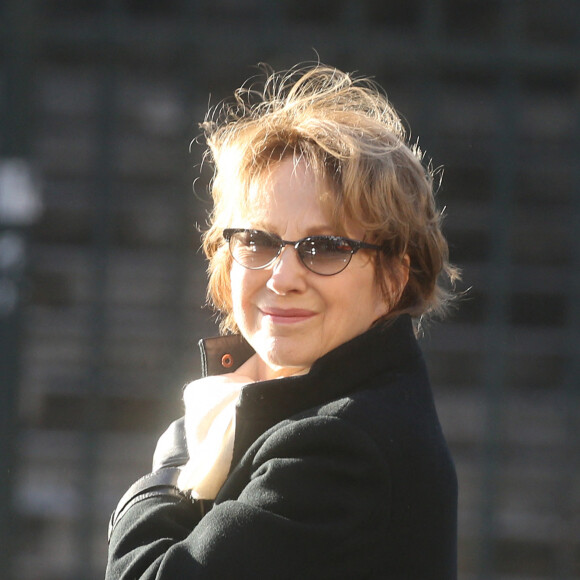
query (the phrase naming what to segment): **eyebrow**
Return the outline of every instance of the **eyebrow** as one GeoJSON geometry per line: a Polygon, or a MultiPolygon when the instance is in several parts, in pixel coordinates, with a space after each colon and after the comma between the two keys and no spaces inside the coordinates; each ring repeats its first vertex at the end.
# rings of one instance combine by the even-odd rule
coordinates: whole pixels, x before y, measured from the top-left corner
{"type": "MultiPolygon", "coordinates": [[[[302,238],[315,236],[328,235],[341,236],[342,234],[336,232],[333,227],[329,224],[322,225],[316,225],[309,227],[305,229],[305,235],[301,236],[302,238]]],[[[266,224],[255,225],[251,226],[251,229],[260,229],[269,233],[273,233],[281,237],[275,230],[275,228],[271,227],[266,224]]]]}

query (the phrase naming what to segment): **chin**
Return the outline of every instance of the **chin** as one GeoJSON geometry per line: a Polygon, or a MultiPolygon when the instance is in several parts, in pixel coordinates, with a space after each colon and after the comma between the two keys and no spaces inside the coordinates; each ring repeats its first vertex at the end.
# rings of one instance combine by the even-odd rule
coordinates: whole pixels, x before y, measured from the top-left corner
{"type": "Polygon", "coordinates": [[[298,345],[292,344],[288,344],[288,341],[280,338],[271,338],[264,342],[253,345],[256,351],[265,364],[273,370],[277,371],[281,369],[309,369],[318,357],[313,355],[309,356],[304,349],[304,344],[298,345]]]}
{"type": "Polygon", "coordinates": [[[276,351],[268,351],[262,355],[259,353],[264,362],[273,369],[288,368],[294,368],[301,367],[299,368],[310,367],[312,363],[305,360],[305,358],[292,353],[276,351]]]}

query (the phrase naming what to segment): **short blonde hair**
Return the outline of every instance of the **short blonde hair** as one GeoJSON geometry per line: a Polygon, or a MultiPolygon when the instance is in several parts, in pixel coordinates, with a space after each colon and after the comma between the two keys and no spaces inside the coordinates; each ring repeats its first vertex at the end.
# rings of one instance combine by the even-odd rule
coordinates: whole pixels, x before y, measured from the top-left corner
{"type": "MultiPolygon", "coordinates": [[[[224,228],[235,226],[232,221],[241,208],[257,208],[264,181],[273,167],[289,156],[306,161],[318,179],[330,182],[330,198],[320,199],[329,209],[337,229],[343,231],[347,223],[356,223],[366,232],[366,239],[385,248],[375,260],[376,278],[386,299],[392,298],[390,280],[400,268],[394,268],[394,261],[408,255],[410,263],[408,282],[387,316],[406,312],[417,318],[427,315],[443,315],[452,297],[452,286],[459,273],[448,261],[448,246],[441,230],[441,213],[435,205],[433,170],[425,165],[419,148],[407,145],[403,124],[381,88],[369,78],[358,78],[333,68],[317,64],[280,73],[268,71],[264,84],[243,86],[236,91],[232,102],[224,103],[202,124],[208,144],[208,154],[215,167],[211,188],[214,205],[208,230],[203,237],[203,248],[209,260],[208,300],[222,316],[221,331],[238,331],[232,315],[230,276],[231,258],[222,234],[224,228]]],[[[320,192],[328,192],[329,188],[320,188],[320,192]]]]}

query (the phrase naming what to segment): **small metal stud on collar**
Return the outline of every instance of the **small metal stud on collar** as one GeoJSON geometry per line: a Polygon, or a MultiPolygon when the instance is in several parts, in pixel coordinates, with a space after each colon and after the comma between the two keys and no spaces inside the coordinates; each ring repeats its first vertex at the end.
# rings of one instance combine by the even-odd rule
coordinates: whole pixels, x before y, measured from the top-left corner
{"type": "Polygon", "coordinates": [[[224,368],[228,369],[232,367],[234,363],[234,360],[231,354],[227,353],[223,355],[221,359],[221,363],[224,368]]]}

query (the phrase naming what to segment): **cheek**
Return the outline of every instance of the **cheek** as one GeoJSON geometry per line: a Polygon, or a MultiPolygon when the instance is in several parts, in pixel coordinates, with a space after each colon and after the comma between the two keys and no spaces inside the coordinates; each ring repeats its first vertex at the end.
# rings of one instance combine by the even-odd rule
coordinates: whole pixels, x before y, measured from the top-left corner
{"type": "Polygon", "coordinates": [[[350,303],[350,309],[356,325],[359,322],[361,326],[369,327],[378,319],[384,315],[389,311],[389,305],[377,283],[373,272],[365,271],[364,275],[360,276],[357,282],[353,284],[348,302],[350,303]]]}
{"type": "Polygon", "coordinates": [[[367,301],[359,300],[361,306],[365,311],[367,316],[374,317],[374,321],[388,313],[394,305],[393,298],[398,295],[399,288],[401,281],[406,282],[406,278],[399,277],[399,272],[394,269],[391,265],[375,264],[375,261],[368,258],[361,269],[358,274],[358,288],[355,283],[354,291],[360,293],[362,287],[367,301]],[[384,286],[380,283],[384,281],[384,286]]]}
{"type": "Polygon", "coordinates": [[[245,287],[245,281],[243,273],[237,268],[233,266],[230,271],[231,298],[235,316],[239,315],[239,311],[242,306],[243,301],[246,294],[245,287]]]}
{"type": "Polygon", "coordinates": [[[387,314],[392,308],[391,304],[385,299],[381,290],[377,288],[374,294],[374,320],[376,320],[387,314]]]}
{"type": "Polygon", "coordinates": [[[251,306],[260,290],[264,285],[261,280],[261,271],[254,271],[243,268],[235,263],[230,270],[231,296],[234,318],[238,326],[243,326],[246,319],[253,314],[251,306]]]}

